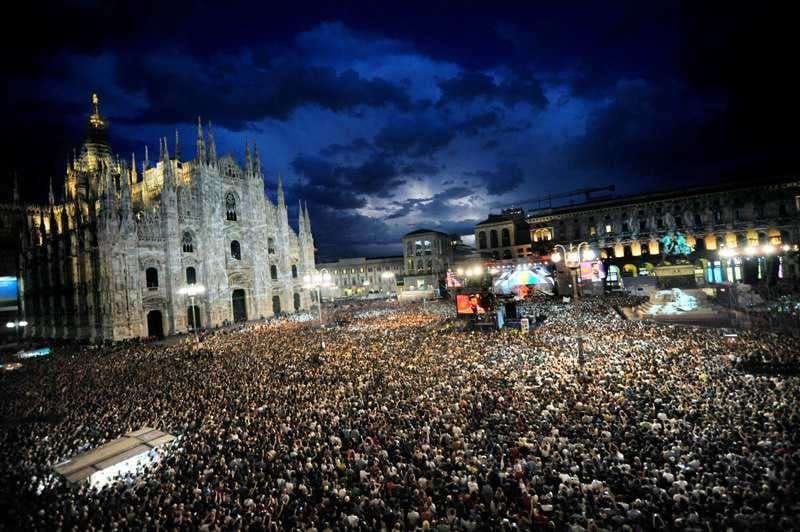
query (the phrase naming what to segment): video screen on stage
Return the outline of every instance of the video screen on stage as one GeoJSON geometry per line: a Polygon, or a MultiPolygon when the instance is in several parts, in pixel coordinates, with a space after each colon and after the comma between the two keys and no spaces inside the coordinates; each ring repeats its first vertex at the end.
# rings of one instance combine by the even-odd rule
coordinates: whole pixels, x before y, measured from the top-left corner
{"type": "Polygon", "coordinates": [[[0,310],[17,310],[18,308],[17,298],[18,286],[18,281],[16,277],[2,276],[0,279],[0,310]]]}
{"type": "Polygon", "coordinates": [[[483,314],[487,313],[487,308],[483,296],[480,294],[458,294],[456,297],[456,309],[458,315],[470,315],[483,314]]]}

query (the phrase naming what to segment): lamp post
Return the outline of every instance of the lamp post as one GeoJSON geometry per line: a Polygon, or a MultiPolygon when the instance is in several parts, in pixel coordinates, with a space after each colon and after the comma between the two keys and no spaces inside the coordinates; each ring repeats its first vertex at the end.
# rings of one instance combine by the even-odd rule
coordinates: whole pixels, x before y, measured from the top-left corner
{"type": "Polygon", "coordinates": [[[197,319],[199,312],[195,304],[195,297],[205,293],[205,286],[198,284],[192,284],[181,288],[177,291],[181,294],[190,297],[191,313],[191,324],[195,334],[195,339],[198,344],[199,342],[199,337],[197,323],[197,319]]]}
{"type": "Polygon", "coordinates": [[[322,311],[321,288],[330,286],[331,280],[332,279],[331,275],[327,269],[324,268],[319,271],[312,274],[306,274],[303,278],[304,283],[303,286],[308,289],[316,290],[320,325],[322,325],[322,311]]]}
{"type": "Polygon", "coordinates": [[[558,263],[563,259],[566,267],[570,270],[572,285],[573,298],[576,302],[579,296],[578,289],[577,271],[580,266],[581,260],[593,260],[595,256],[594,252],[589,248],[589,244],[586,241],[579,243],[576,248],[571,242],[568,249],[560,244],[555,244],[554,249],[560,249],[562,252],[556,252],[551,255],[551,259],[554,263],[558,263]],[[587,248],[582,254],[581,251],[584,246],[587,248]]]}
{"type": "Polygon", "coordinates": [[[15,321],[10,321],[6,323],[6,327],[10,329],[11,328],[15,328],[15,335],[18,341],[19,339],[19,328],[28,326],[28,322],[24,320],[13,320],[15,321]]]}

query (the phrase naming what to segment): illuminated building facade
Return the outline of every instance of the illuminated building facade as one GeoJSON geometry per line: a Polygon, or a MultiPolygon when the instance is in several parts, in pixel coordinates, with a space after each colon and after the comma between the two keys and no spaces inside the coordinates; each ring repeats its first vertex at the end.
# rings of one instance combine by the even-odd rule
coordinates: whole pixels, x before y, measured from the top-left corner
{"type": "Polygon", "coordinates": [[[339,259],[338,261],[318,264],[316,269],[321,272],[324,268],[332,275],[331,286],[322,289],[323,298],[330,298],[354,296],[365,296],[369,294],[395,294],[397,290],[397,283],[401,281],[404,273],[404,264],[402,255],[388,257],[339,259]]]}
{"type": "Polygon", "coordinates": [[[139,170],[133,157],[130,164],[114,155],[108,140],[108,124],[101,115],[96,95],[83,148],[67,165],[64,202],[56,202],[51,183],[48,205],[32,205],[25,208],[20,260],[22,305],[25,317],[31,324],[25,334],[36,337],[85,338],[95,341],[155,336],[188,330],[193,321],[202,327],[308,309],[312,296],[302,288],[302,276],[314,269],[314,245],[307,208],[299,208],[298,232],[290,228],[282,186],[279,179],[276,204],[266,196],[258,149],[246,146],[243,169],[231,155],[217,157],[215,141],[209,124],[206,135],[198,119],[195,160],[182,161],[177,133],[171,156],[165,139],[161,139],[159,159],[152,165],[147,150],[139,170]],[[189,287],[205,289],[190,308],[190,297],[182,292],[189,287]]]}
{"type": "Polygon", "coordinates": [[[723,185],[608,199],[532,212],[528,217],[532,242],[543,238],[555,244],[587,242],[599,253],[610,272],[616,270],[623,276],[648,275],[663,259],[662,238],[682,234],[693,251],[687,258],[701,269],[706,282],[744,281],[750,283],[767,277],[800,278],[796,251],[800,233],[800,181],[786,180],[773,183],[741,185],[723,185]]]}
{"type": "Polygon", "coordinates": [[[505,209],[501,215],[490,214],[488,218],[475,226],[475,243],[477,251],[483,255],[496,259],[509,259],[529,256],[534,251],[531,247],[531,234],[522,209],[505,209]]]}

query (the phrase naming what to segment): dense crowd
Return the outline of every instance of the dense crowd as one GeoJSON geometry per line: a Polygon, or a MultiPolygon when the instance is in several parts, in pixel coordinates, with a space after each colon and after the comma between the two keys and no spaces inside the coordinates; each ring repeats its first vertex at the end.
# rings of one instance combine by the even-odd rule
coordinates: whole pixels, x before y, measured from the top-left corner
{"type": "Polygon", "coordinates": [[[624,321],[611,307],[626,302],[597,298],[569,304],[538,299],[523,306],[526,312],[547,317],[535,331],[467,332],[444,319],[453,310],[438,306],[343,311],[361,316],[319,331],[314,324],[281,320],[206,334],[201,344],[207,356],[198,356],[189,342],[171,346],[142,344],[115,349],[61,349],[48,359],[27,361],[22,369],[2,375],[0,485],[4,518],[10,529],[67,530],[359,530],[672,529],[695,530],[764,528],[790,530],[800,522],[800,502],[797,497],[800,412],[798,376],[747,374],[736,363],[756,351],[780,361],[798,357],[797,340],[758,333],[741,334],[733,341],[716,330],[624,321]],[[156,427],[179,437],[156,468],[102,490],[70,485],[52,472],[53,464],[144,426],[156,427]],[[586,357],[577,357],[576,337],[583,337],[586,357]]]}

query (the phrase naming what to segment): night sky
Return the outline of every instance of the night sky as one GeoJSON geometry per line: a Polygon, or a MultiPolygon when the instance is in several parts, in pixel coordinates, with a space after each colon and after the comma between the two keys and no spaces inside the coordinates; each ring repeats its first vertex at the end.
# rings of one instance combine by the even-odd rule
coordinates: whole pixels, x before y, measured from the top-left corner
{"type": "Polygon", "coordinates": [[[294,225],[296,198],[307,199],[321,258],[401,253],[399,236],[419,226],[466,234],[488,213],[533,197],[584,187],[616,184],[618,194],[740,179],[761,179],[796,174],[800,166],[796,31],[791,14],[756,3],[546,2],[475,2],[456,7],[457,2],[284,3],[192,2],[83,2],[73,5],[29,3],[28,12],[6,18],[4,58],[7,96],[2,117],[4,182],[17,170],[25,200],[44,201],[49,176],[54,176],[60,194],[66,159],[81,142],[92,91],[100,95],[102,113],[111,120],[112,147],[126,159],[133,150],[140,162],[146,143],[155,159],[158,137],[180,131],[184,158],[193,158],[196,116],[213,121],[219,150],[243,158],[245,138],[259,144],[269,193],[274,198],[277,175],[283,176],[294,225]]]}

